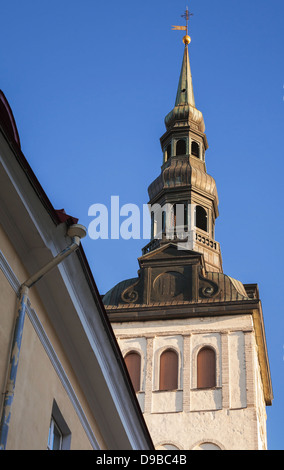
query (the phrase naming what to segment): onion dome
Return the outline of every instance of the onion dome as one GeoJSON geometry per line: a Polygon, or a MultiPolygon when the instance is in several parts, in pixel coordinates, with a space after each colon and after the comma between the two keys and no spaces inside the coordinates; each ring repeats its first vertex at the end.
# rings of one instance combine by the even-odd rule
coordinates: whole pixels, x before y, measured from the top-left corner
{"type": "Polygon", "coordinates": [[[148,193],[151,200],[155,198],[161,191],[171,188],[178,188],[187,187],[193,189],[200,190],[214,197],[217,205],[218,203],[218,198],[216,184],[214,178],[191,163],[190,159],[188,157],[182,158],[181,157],[177,158],[172,157],[163,169],[161,173],[150,185],[148,189],[148,193]]]}

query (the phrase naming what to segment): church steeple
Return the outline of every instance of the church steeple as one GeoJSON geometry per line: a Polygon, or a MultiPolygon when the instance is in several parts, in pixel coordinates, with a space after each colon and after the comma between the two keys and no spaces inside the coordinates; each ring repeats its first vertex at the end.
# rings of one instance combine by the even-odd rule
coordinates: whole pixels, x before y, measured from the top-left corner
{"type": "Polygon", "coordinates": [[[175,104],[173,110],[166,116],[165,121],[166,128],[168,129],[177,122],[181,123],[182,121],[195,123],[202,132],[205,132],[205,127],[202,113],[196,108],[193,89],[191,69],[190,65],[188,47],[191,41],[191,39],[188,33],[188,22],[191,15],[186,8],[186,12],[183,16],[186,20],[186,26],[173,26],[173,29],[186,31],[186,35],[183,37],[184,51],[182,65],[179,80],[175,104]]]}
{"type": "Polygon", "coordinates": [[[195,107],[195,102],[193,90],[192,79],[188,51],[188,45],[186,44],[185,46],[183,59],[178,88],[176,98],[175,106],[180,106],[189,105],[195,107]]]}
{"type": "MultiPolygon", "coordinates": [[[[189,124],[195,125],[201,132],[205,132],[205,126],[202,112],[196,108],[193,89],[191,69],[190,65],[188,48],[188,44],[185,43],[184,53],[176,97],[175,106],[166,116],[165,121],[166,128],[169,129],[175,125],[180,125],[178,126],[189,124]]],[[[208,146],[206,141],[205,147],[208,146]]]]}
{"type": "MultiPolygon", "coordinates": [[[[273,398],[261,305],[256,284],[244,284],[223,273],[220,247],[214,235],[215,221],[218,216],[218,198],[215,180],[206,172],[205,153],[208,147],[202,113],[195,106],[188,52],[190,40],[185,25],[173,28],[185,30],[183,58],[175,105],[165,119],[166,130],[160,139],[163,157],[160,175],[148,187],[152,218],[152,238],[142,251],[142,256],[138,258],[139,270],[136,278],[124,279],[109,290],[102,299],[122,352],[142,410],[156,449],[197,450],[235,450],[239,449],[254,450],[266,449],[266,419],[265,406],[270,405],[273,398]],[[182,220],[178,219],[180,205],[182,220]]],[[[190,16],[187,9],[185,16],[187,23],[190,16]]]]}
{"type": "MultiPolygon", "coordinates": [[[[166,131],[160,139],[163,155],[163,162],[160,174],[148,189],[150,199],[149,204],[159,208],[156,212],[152,211],[152,240],[143,250],[144,254],[155,249],[165,243],[182,243],[183,247],[204,254],[205,262],[207,271],[222,271],[222,264],[220,246],[215,240],[215,221],[218,216],[218,198],[215,180],[206,172],[205,153],[208,148],[208,144],[205,132],[205,126],[202,112],[196,108],[193,90],[192,77],[188,50],[188,46],[191,40],[187,33],[187,27],[174,26],[174,29],[186,30],[186,34],[183,39],[184,51],[174,108],[166,115],[165,120],[166,131]]],[[[188,22],[189,17],[188,9],[185,16],[188,22]]]]}

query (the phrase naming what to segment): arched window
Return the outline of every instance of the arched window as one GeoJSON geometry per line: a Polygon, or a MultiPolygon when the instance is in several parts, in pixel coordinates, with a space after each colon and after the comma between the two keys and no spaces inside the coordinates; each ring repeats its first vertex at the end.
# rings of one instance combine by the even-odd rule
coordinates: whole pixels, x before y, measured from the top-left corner
{"type": "Polygon", "coordinates": [[[168,161],[171,156],[171,142],[166,148],[165,157],[165,161],[168,161]]]}
{"type": "Polygon", "coordinates": [[[171,219],[171,226],[175,228],[178,227],[184,231],[188,229],[188,203],[184,202],[179,202],[181,203],[175,204],[172,206],[171,219]]]}
{"type": "Polygon", "coordinates": [[[140,386],[141,366],[141,358],[139,354],[133,351],[132,351],[128,353],[127,354],[124,359],[133,385],[134,389],[136,393],[140,390],[140,386]]]}
{"type": "Polygon", "coordinates": [[[155,239],[154,238],[155,232],[155,223],[154,214],[155,213],[151,212],[151,240],[155,239]]]}
{"type": "Polygon", "coordinates": [[[197,358],[197,388],[212,388],[216,386],[216,357],[215,352],[212,348],[208,347],[203,347],[199,352],[197,358]]]}
{"type": "Polygon", "coordinates": [[[163,209],[162,212],[162,233],[165,233],[166,231],[166,227],[167,229],[166,224],[167,226],[166,221],[166,213],[163,209]]]}
{"type": "Polygon", "coordinates": [[[182,140],[178,140],[176,144],[176,156],[181,155],[185,155],[186,153],[186,142],[183,138],[182,140]]]}
{"type": "Polygon", "coordinates": [[[160,359],[160,367],[159,386],[159,390],[176,390],[178,387],[178,355],[175,351],[171,349],[167,349],[161,354],[160,359]]]}
{"type": "Polygon", "coordinates": [[[176,446],[172,444],[164,444],[156,448],[156,450],[178,450],[180,449],[176,446]]]}
{"type": "Polygon", "coordinates": [[[200,153],[199,144],[197,142],[193,141],[191,145],[191,154],[197,157],[198,158],[200,158],[200,153]]]}
{"type": "Polygon", "coordinates": [[[193,451],[194,450],[221,450],[221,448],[217,445],[213,443],[209,442],[203,442],[205,443],[200,443],[198,446],[194,447],[193,451]]]}
{"type": "Polygon", "coordinates": [[[206,210],[202,207],[200,206],[196,206],[196,224],[195,222],[196,227],[202,229],[202,230],[207,231],[207,214],[206,210]]]}

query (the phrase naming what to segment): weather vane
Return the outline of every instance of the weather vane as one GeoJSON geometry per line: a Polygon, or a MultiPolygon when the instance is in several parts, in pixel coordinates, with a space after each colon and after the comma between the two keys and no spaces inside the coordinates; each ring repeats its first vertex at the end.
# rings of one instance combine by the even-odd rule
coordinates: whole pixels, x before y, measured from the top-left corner
{"type": "Polygon", "coordinates": [[[185,18],[186,22],[186,26],[172,26],[172,29],[175,30],[182,30],[186,31],[186,35],[183,37],[183,41],[185,45],[189,44],[191,41],[190,35],[189,37],[188,34],[188,23],[191,15],[192,16],[194,15],[188,11],[188,7],[186,7],[186,10],[184,14],[180,16],[183,18],[185,18]]]}

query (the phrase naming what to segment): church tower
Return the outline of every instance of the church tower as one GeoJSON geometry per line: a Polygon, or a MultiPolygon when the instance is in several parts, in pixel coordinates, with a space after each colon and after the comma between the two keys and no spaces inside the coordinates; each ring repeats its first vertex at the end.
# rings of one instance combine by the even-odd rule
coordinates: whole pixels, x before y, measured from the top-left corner
{"type": "MultiPolygon", "coordinates": [[[[103,301],[126,363],[133,385],[156,449],[220,449],[231,450],[235,449],[254,450],[267,448],[266,429],[266,407],[272,404],[272,391],[261,303],[257,284],[244,284],[223,273],[220,245],[215,239],[215,222],[218,215],[218,196],[215,181],[206,171],[205,155],[208,147],[203,116],[195,106],[188,50],[190,42],[186,26],[175,29],[185,29],[183,57],[175,104],[165,119],[166,131],[160,139],[163,155],[161,173],[148,187],[152,231],[151,240],[143,249],[139,262],[138,277],[122,281],[104,296],[103,301]]],[[[185,17],[188,23],[189,15],[187,10],[185,17]]]]}

